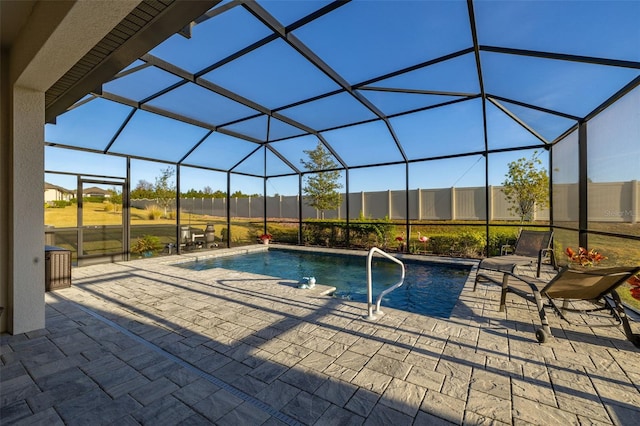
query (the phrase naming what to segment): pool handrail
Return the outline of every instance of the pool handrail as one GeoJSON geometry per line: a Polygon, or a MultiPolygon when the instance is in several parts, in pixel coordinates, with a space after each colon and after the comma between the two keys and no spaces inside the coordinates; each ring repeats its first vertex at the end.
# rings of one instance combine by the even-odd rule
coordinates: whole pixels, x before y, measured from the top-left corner
{"type": "Polygon", "coordinates": [[[372,310],[372,258],[374,253],[378,253],[383,256],[399,264],[401,267],[402,272],[400,281],[381,292],[376,301],[376,314],[383,314],[380,310],[380,304],[383,297],[403,284],[405,276],[405,267],[402,261],[391,255],[376,247],[372,247],[369,252],[367,258],[367,271],[368,313],[367,319],[375,319],[376,317],[372,310]]]}

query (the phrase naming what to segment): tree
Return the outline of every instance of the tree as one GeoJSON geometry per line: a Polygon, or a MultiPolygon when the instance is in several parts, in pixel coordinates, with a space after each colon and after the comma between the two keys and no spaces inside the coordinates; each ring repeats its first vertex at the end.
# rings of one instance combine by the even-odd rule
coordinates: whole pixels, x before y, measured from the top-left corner
{"type": "Polygon", "coordinates": [[[123,198],[122,191],[118,191],[116,187],[111,187],[113,188],[106,190],[108,191],[110,195],[107,200],[107,202],[111,204],[114,212],[119,212],[121,211],[121,207],[123,203],[123,198]]]}
{"type": "Polygon", "coordinates": [[[167,210],[168,208],[176,198],[176,189],[175,184],[171,179],[175,173],[175,169],[171,167],[167,167],[166,169],[161,169],[161,176],[156,177],[154,187],[154,194],[160,206],[164,208],[164,215],[167,216],[167,210]]]}
{"type": "Polygon", "coordinates": [[[204,198],[203,196],[203,192],[192,188],[187,191],[182,193],[181,192],[181,197],[186,198],[204,198]]]}
{"type": "Polygon", "coordinates": [[[549,202],[549,179],[546,169],[539,167],[542,163],[538,156],[538,151],[535,151],[530,159],[525,158],[521,158],[508,164],[509,169],[506,176],[506,180],[503,183],[503,191],[508,202],[512,203],[508,210],[520,217],[521,223],[532,220],[535,207],[542,208],[546,207],[549,202]]]}
{"type": "Polygon", "coordinates": [[[338,182],[342,173],[338,170],[330,170],[338,167],[331,155],[319,141],[315,149],[302,151],[310,157],[307,161],[300,159],[301,163],[306,169],[317,173],[310,174],[305,176],[305,184],[303,191],[308,205],[320,211],[323,220],[325,210],[330,210],[337,209],[341,203],[341,194],[337,191],[343,186],[338,182]]]}
{"type": "Polygon", "coordinates": [[[154,189],[153,184],[141,178],[138,182],[135,188],[131,191],[130,198],[133,199],[150,199],[154,198],[154,189]]]}
{"type": "Polygon", "coordinates": [[[247,198],[251,197],[255,198],[260,197],[260,194],[254,193],[256,194],[244,194],[241,190],[237,190],[231,194],[230,198],[247,198]]]}

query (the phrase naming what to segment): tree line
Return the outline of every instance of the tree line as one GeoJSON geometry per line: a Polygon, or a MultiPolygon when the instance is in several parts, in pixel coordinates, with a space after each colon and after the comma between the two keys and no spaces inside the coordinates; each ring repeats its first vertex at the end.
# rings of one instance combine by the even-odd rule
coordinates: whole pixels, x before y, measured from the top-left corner
{"type": "MultiPolygon", "coordinates": [[[[170,167],[166,169],[162,169],[160,175],[155,178],[154,184],[144,179],[139,180],[135,187],[130,191],[130,199],[174,199],[176,194],[176,187],[172,180],[175,170],[170,167]]],[[[217,190],[214,191],[210,186],[206,186],[202,189],[198,190],[192,188],[186,191],[182,191],[179,195],[183,198],[226,198],[227,194],[225,191],[217,190]]],[[[231,194],[231,198],[243,198],[260,196],[258,194],[245,194],[241,191],[236,191],[231,194]]]]}

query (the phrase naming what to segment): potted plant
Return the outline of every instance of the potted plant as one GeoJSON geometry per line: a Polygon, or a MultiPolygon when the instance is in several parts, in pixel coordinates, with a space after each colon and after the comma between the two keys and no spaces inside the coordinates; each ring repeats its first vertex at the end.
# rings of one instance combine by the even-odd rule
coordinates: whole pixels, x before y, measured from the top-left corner
{"type": "Polygon", "coordinates": [[[264,245],[269,244],[269,242],[272,238],[272,235],[268,233],[266,233],[261,235],[260,234],[259,238],[264,245]]]}
{"type": "Polygon", "coordinates": [[[627,283],[631,286],[630,290],[631,296],[635,299],[640,300],[640,274],[636,274],[627,280],[627,283]]]}
{"type": "MultiPolygon", "coordinates": [[[[598,265],[603,260],[607,260],[607,257],[593,249],[589,250],[579,246],[577,253],[572,248],[568,247],[565,251],[566,254],[570,263],[570,266],[578,269],[592,267],[598,265]]],[[[630,287],[630,293],[632,298],[640,300],[640,273],[629,278],[627,281],[630,287]]]]}
{"type": "Polygon", "coordinates": [[[132,245],[130,250],[132,254],[136,254],[140,257],[151,257],[154,251],[160,247],[160,240],[158,237],[150,235],[144,235],[141,237],[137,238],[133,245],[132,245]]]}
{"type": "Polygon", "coordinates": [[[588,250],[582,247],[579,247],[577,252],[570,247],[568,247],[565,251],[569,261],[573,266],[582,267],[592,267],[597,265],[603,260],[608,259],[600,253],[594,249],[588,250]]]}

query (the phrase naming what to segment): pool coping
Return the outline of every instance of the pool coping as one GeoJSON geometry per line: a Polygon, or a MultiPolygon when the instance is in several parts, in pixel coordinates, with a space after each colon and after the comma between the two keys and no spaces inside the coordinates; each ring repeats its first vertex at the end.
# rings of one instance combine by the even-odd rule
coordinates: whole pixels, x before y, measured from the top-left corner
{"type": "MultiPolygon", "coordinates": [[[[206,251],[184,253],[180,255],[184,259],[165,261],[161,263],[176,264],[238,254],[245,254],[266,251],[270,249],[276,249],[333,254],[367,257],[369,250],[356,250],[333,248],[276,244],[271,244],[267,245],[259,244],[239,247],[219,249],[206,251]]],[[[459,258],[439,256],[429,256],[387,251],[387,253],[401,260],[408,260],[412,261],[460,265],[461,266],[475,266],[481,261],[475,259],[459,258]]]]}

